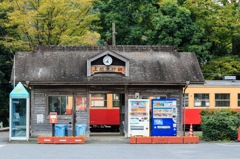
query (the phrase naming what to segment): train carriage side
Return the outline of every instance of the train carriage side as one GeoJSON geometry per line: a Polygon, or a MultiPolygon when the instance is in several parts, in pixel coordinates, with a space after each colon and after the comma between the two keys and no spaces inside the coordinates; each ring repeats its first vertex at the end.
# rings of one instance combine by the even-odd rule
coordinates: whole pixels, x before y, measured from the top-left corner
{"type": "Polygon", "coordinates": [[[201,120],[199,112],[203,109],[207,109],[205,108],[214,109],[229,108],[239,110],[240,108],[240,81],[238,80],[206,80],[204,85],[201,86],[197,85],[189,85],[189,86],[186,91],[186,109],[185,124],[188,125],[193,124],[197,128],[200,124],[201,120]]]}

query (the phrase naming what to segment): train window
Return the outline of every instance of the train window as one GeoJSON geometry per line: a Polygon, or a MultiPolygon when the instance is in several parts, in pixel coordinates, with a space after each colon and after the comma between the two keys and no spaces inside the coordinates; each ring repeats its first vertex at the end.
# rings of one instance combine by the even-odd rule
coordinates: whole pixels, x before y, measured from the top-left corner
{"type": "Polygon", "coordinates": [[[120,105],[120,94],[113,94],[113,107],[119,107],[120,105]]]}
{"type": "Polygon", "coordinates": [[[215,107],[230,107],[230,94],[215,94],[215,107]]]}
{"type": "Polygon", "coordinates": [[[240,107],[240,94],[238,94],[238,107],[240,107]]]}
{"type": "Polygon", "coordinates": [[[107,94],[91,94],[91,107],[107,107],[107,94]]]}
{"type": "Polygon", "coordinates": [[[194,94],[194,107],[209,107],[209,94],[194,94]]]}
{"type": "Polygon", "coordinates": [[[57,112],[58,115],[70,115],[72,114],[73,102],[73,97],[71,96],[49,96],[48,99],[48,108],[49,112],[47,113],[52,112],[57,112]]]}
{"type": "MultiPolygon", "coordinates": [[[[188,107],[188,101],[189,103],[188,98],[188,93],[185,93],[185,107],[188,107]]],[[[184,99],[184,94],[183,97],[184,99]]]]}

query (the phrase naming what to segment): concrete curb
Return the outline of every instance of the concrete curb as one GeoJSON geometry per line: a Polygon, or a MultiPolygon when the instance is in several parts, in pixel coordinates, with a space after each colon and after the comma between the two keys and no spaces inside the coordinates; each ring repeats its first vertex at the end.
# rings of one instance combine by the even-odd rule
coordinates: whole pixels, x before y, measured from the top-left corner
{"type": "Polygon", "coordinates": [[[9,129],[9,127],[5,127],[7,128],[0,128],[0,132],[3,131],[8,131],[9,129]]]}

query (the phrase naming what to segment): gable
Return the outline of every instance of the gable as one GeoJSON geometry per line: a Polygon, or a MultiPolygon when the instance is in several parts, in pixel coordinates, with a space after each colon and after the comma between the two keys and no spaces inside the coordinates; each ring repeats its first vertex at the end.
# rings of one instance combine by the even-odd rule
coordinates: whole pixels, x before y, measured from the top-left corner
{"type": "Polygon", "coordinates": [[[129,76],[129,60],[126,58],[114,52],[110,51],[105,51],[87,60],[87,66],[88,64],[87,71],[87,76],[93,76],[96,74],[116,74],[125,76],[129,76]],[[105,63],[108,62],[110,63],[105,63]]]}

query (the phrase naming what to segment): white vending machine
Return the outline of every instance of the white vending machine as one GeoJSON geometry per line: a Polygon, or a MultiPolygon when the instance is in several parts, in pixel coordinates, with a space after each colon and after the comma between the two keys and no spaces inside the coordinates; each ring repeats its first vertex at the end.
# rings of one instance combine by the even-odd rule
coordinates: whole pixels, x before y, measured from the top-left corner
{"type": "Polygon", "coordinates": [[[128,131],[129,129],[128,137],[133,136],[149,136],[149,128],[150,130],[149,121],[150,121],[149,114],[149,100],[147,99],[129,99],[128,102],[128,114],[129,112],[128,119],[128,131]]]}

